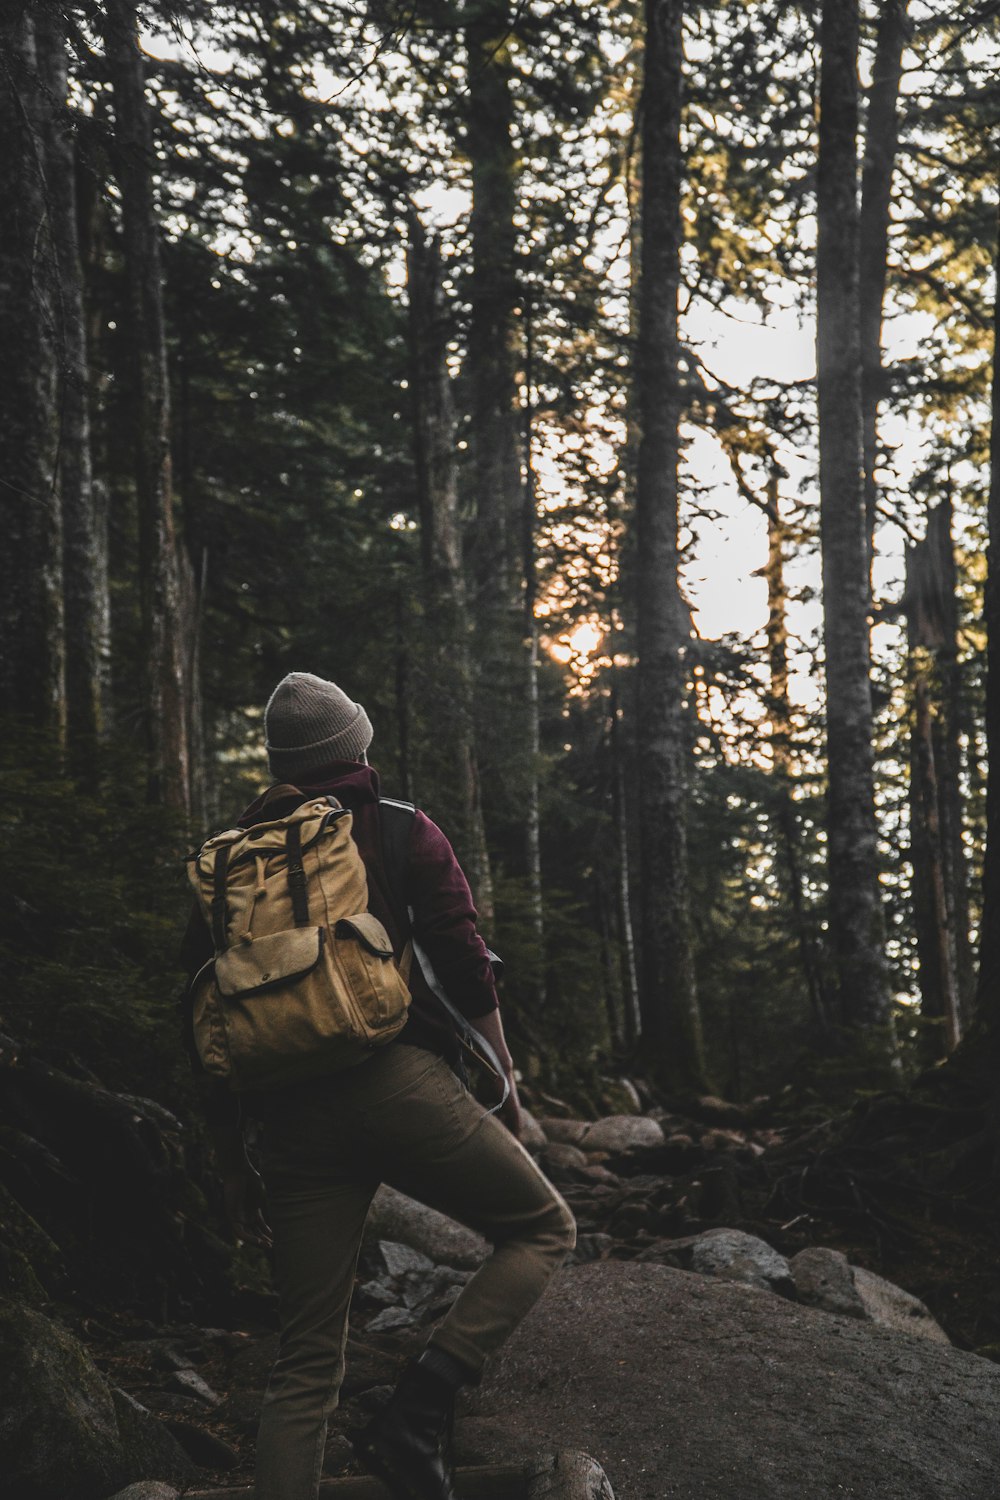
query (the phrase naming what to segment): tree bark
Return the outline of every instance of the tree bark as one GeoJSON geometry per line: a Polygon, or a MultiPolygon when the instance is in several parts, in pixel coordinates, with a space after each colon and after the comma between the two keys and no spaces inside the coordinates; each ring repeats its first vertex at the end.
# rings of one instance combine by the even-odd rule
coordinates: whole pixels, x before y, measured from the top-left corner
{"type": "Polygon", "coordinates": [[[62,739],[65,729],[65,651],[62,560],[62,517],[58,473],[59,431],[55,348],[57,273],[48,154],[52,108],[40,75],[38,21],[22,6],[20,15],[0,22],[0,308],[0,339],[6,376],[0,383],[0,517],[7,561],[0,610],[0,711],[25,718],[62,739]]]}
{"type": "Polygon", "coordinates": [[[687,623],[678,578],[678,499],[679,427],[682,405],[679,377],[678,304],[682,232],[680,206],[681,182],[682,0],[647,0],[643,110],[642,233],[637,369],[640,436],[636,498],[638,698],[637,740],[640,770],[641,969],[640,990],[643,1036],[651,1063],[671,1087],[702,1086],[704,1071],[688,897],[686,802],[688,746],[685,713],[687,623]]]}
{"type": "Polygon", "coordinates": [[[66,691],[68,738],[73,759],[84,770],[105,728],[104,715],[110,666],[110,600],[106,512],[95,504],[90,424],[89,391],[90,375],[79,240],[76,183],[75,121],[68,105],[67,51],[61,16],[54,8],[39,7],[37,23],[40,65],[51,104],[49,147],[49,206],[58,282],[55,331],[59,380],[59,475],[63,521],[63,562],[66,642],[66,691]]]}
{"type": "Polygon", "coordinates": [[[777,841],[784,856],[788,894],[799,953],[811,1009],[820,1035],[826,1040],[829,1030],[829,1011],[816,932],[807,905],[799,845],[799,834],[793,797],[792,726],[789,687],[787,596],[784,573],[786,528],[782,521],[778,477],[773,472],[767,489],[768,559],[765,574],[768,590],[768,621],[766,630],[769,671],[768,708],[771,728],[770,740],[776,807],[774,822],[777,841]]]}
{"type": "Polygon", "coordinates": [[[170,440],[170,401],[164,322],[158,222],[153,187],[154,153],[150,112],[146,98],[142,56],[138,44],[136,7],[127,0],[108,0],[105,36],[115,104],[116,169],[122,196],[123,244],[128,291],[134,410],[136,490],[138,510],[143,646],[147,688],[145,717],[150,799],[187,813],[190,808],[190,789],[188,664],[185,659],[181,621],[181,581],[174,524],[170,440]]]}
{"type": "Polygon", "coordinates": [[[829,780],[828,847],[831,937],[838,975],[840,1021],[858,1036],[880,1032],[888,1048],[890,1009],[878,867],[873,765],[869,625],[869,577],[864,505],[860,348],[858,331],[857,82],[858,0],[822,0],[818,188],[817,296],[818,300],[817,363],[820,463],[820,493],[829,780]]]}
{"type": "Polygon", "coordinates": [[[889,210],[898,136],[897,111],[903,47],[907,37],[907,0],[883,0],[878,25],[872,83],[868,98],[859,229],[859,322],[861,359],[866,535],[869,571],[873,555],[878,492],[875,476],[878,449],[877,414],[883,386],[881,337],[887,270],[889,210]]]}
{"type": "Polygon", "coordinates": [[[447,359],[449,324],[445,309],[439,246],[427,239],[416,213],[411,214],[407,266],[415,470],[420,515],[426,606],[437,676],[450,687],[441,700],[445,718],[442,737],[450,756],[449,780],[455,791],[454,842],[470,883],[480,918],[487,929],[493,924],[494,912],[491,871],[483,820],[475,736],[471,631],[464,574],[456,463],[455,413],[447,359]]]}
{"type": "Polygon", "coordinates": [[[912,872],[922,1014],[942,1023],[931,1053],[939,1057],[955,1050],[971,1005],[971,961],[966,864],[962,835],[960,757],[956,710],[958,692],[956,580],[951,534],[951,502],[946,499],[930,514],[926,539],[908,552],[905,592],[912,699],[910,810],[912,872]]]}
{"type": "MultiPolygon", "coordinates": [[[[984,617],[987,633],[986,702],[985,717],[987,756],[987,824],[975,1024],[975,1032],[988,1042],[991,1061],[1000,1061],[1000,281],[994,309],[994,353],[991,414],[990,481],[987,516],[988,524],[987,575],[985,591],[984,617]]],[[[1000,276],[1000,237],[998,233],[996,265],[1000,276]]]]}
{"type": "Polygon", "coordinates": [[[518,552],[522,501],[521,459],[517,413],[518,301],[516,214],[516,161],[512,137],[513,109],[508,76],[508,43],[511,21],[509,0],[466,0],[465,13],[468,89],[466,144],[472,179],[471,239],[472,243],[471,309],[468,349],[477,509],[474,562],[478,596],[493,629],[498,615],[516,605],[519,591],[518,552]]]}

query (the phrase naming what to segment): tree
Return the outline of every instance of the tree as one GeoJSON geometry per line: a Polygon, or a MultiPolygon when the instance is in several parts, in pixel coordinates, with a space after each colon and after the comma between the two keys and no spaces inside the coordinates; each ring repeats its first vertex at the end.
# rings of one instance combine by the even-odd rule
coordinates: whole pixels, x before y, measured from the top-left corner
{"type": "Polygon", "coordinates": [[[450,762],[448,781],[457,791],[453,840],[469,879],[480,916],[489,930],[494,918],[491,872],[483,818],[475,737],[471,629],[464,572],[462,534],[459,515],[454,402],[447,362],[449,324],[443,295],[440,244],[427,237],[415,210],[411,213],[407,263],[414,443],[426,604],[438,686],[437,699],[444,713],[441,739],[450,762]]]}
{"type": "Polygon", "coordinates": [[[911,685],[910,814],[913,911],[917,943],[922,1016],[939,1023],[939,1032],[927,1048],[934,1056],[944,1056],[958,1045],[971,1007],[972,970],[965,852],[962,823],[958,705],[960,697],[955,564],[951,532],[952,506],[946,499],[930,513],[925,540],[908,549],[905,598],[911,685]]]}
{"type": "Polygon", "coordinates": [[[136,6],[125,0],[111,0],[107,8],[105,35],[114,94],[116,172],[121,190],[123,246],[128,290],[129,346],[133,388],[135,482],[139,524],[139,563],[146,698],[144,716],[151,799],[187,813],[190,807],[190,784],[188,667],[184,657],[181,623],[181,583],[173,509],[170,408],[158,219],[154,197],[152,129],[145,89],[143,60],[138,41],[136,6]]]}
{"type": "Polygon", "coordinates": [[[859,293],[858,302],[861,373],[866,536],[870,563],[876,526],[877,489],[875,470],[877,463],[877,413],[883,385],[881,339],[887,268],[889,213],[898,134],[897,107],[904,43],[907,35],[907,0],[883,0],[877,31],[876,48],[866,121],[859,231],[859,293]]]}
{"type": "Polygon", "coordinates": [[[57,279],[48,180],[51,102],[41,76],[39,23],[26,7],[0,20],[0,135],[5,143],[0,158],[0,341],[7,374],[0,384],[0,511],[9,557],[0,615],[0,707],[7,714],[22,715],[60,737],[65,729],[65,657],[61,499],[57,473],[59,433],[55,344],[57,279]]]}
{"type": "Polygon", "coordinates": [[[817,371],[820,467],[820,498],[829,783],[828,846],[831,938],[839,981],[839,1021],[860,1036],[888,1026],[890,1016],[880,892],[874,790],[870,670],[868,557],[865,531],[858,298],[857,111],[858,0],[823,0],[820,28],[821,61],[817,200],[817,371]]]}
{"type": "Polygon", "coordinates": [[[50,111],[47,145],[47,204],[57,288],[53,298],[54,336],[58,370],[57,410],[59,419],[58,474],[63,523],[63,587],[65,611],[65,655],[66,705],[69,741],[83,766],[105,729],[110,659],[110,609],[106,515],[102,514],[95,495],[90,430],[90,371],[78,226],[76,138],[80,123],[67,101],[67,54],[62,15],[54,6],[41,6],[36,20],[39,62],[50,111]]]}
{"type": "Polygon", "coordinates": [[[676,1086],[700,1085],[703,1072],[701,1026],[697,997],[688,900],[686,801],[689,735],[685,705],[687,620],[678,582],[678,495],[679,427],[682,409],[677,321],[680,278],[682,154],[680,144],[683,0],[647,0],[642,118],[641,262],[636,360],[640,436],[636,496],[636,637],[638,661],[637,747],[639,756],[641,949],[640,991],[643,1037],[658,1072],[676,1086]]]}

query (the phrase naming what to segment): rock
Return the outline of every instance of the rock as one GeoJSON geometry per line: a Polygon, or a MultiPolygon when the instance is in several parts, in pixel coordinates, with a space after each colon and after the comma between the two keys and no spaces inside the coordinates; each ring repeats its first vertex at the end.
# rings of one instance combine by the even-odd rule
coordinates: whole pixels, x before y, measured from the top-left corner
{"type": "Polygon", "coordinates": [[[179,1500],[180,1492],[170,1485],[157,1481],[143,1481],[128,1486],[109,1498],[109,1500],[179,1500]]]}
{"type": "Polygon", "coordinates": [[[385,1307],[395,1305],[398,1300],[398,1292],[386,1279],[378,1278],[365,1282],[357,1289],[352,1306],[367,1306],[385,1307]]]}
{"type": "Polygon", "coordinates": [[[48,1292],[59,1290],[66,1279],[59,1248],[50,1237],[0,1182],[0,1296],[15,1298],[42,1309],[49,1301],[48,1292]]]}
{"type": "Polygon", "coordinates": [[[526,1492],[526,1500],[615,1500],[610,1484],[602,1468],[587,1454],[575,1452],[561,1452],[539,1463],[529,1477],[526,1492]]]}
{"type": "Polygon", "coordinates": [[[601,1110],[607,1115],[618,1114],[638,1114],[642,1112],[642,1101],[635,1085],[630,1079],[624,1078],[612,1079],[603,1077],[600,1099],[601,1110]]]}
{"type": "Polygon", "coordinates": [[[522,1105],[520,1113],[521,1123],[520,1140],[527,1150],[534,1152],[542,1149],[546,1144],[548,1137],[538,1120],[522,1105]]]}
{"type": "Polygon", "coordinates": [[[792,1298],[796,1295],[788,1261],[764,1241],[743,1231],[721,1228],[707,1231],[695,1238],[692,1250],[691,1269],[703,1275],[718,1277],[773,1291],[792,1298]]]}
{"type": "Polygon", "coordinates": [[[655,1121],[645,1116],[613,1115],[597,1121],[588,1128],[581,1142],[583,1150],[617,1152],[662,1145],[664,1138],[662,1127],[655,1121]]]}
{"type": "Polygon", "coordinates": [[[327,1439],[323,1463],[323,1474],[332,1477],[345,1473],[354,1462],[354,1456],[353,1451],[347,1438],[340,1433],[332,1433],[327,1439]]]}
{"type": "Polygon", "coordinates": [[[746,1114],[742,1107],[713,1095],[709,1095],[698,1098],[694,1116],[714,1125],[738,1127],[746,1123],[746,1114]]]}
{"type": "Polygon", "coordinates": [[[369,1333],[390,1331],[395,1329],[412,1327],[420,1320],[412,1310],[398,1307],[391,1307],[383,1310],[367,1323],[366,1328],[369,1333]]]}
{"type": "Polygon", "coordinates": [[[548,1171],[572,1168],[585,1168],[588,1164],[588,1159],[584,1152],[577,1147],[567,1143],[552,1143],[545,1146],[540,1156],[540,1164],[548,1171]]]}
{"type": "Polygon", "coordinates": [[[563,1270],[488,1368],[483,1385],[463,1397],[463,1407],[479,1424],[475,1447],[489,1461],[534,1444],[537,1452],[567,1449],[587,1452],[602,1466],[618,1500],[825,1500],[837,1496],[887,1500],[991,1500],[1000,1493],[1000,1368],[976,1356],[858,1320],[842,1319],[783,1299],[754,1296],[743,1286],[652,1265],[608,1260],[563,1270]]]}
{"type": "Polygon", "coordinates": [[[162,1426],[143,1408],[111,1388],[78,1340],[42,1313],[11,1301],[0,1303],[0,1441],[4,1492],[21,1500],[97,1500],[134,1481],[153,1477],[182,1485],[195,1476],[195,1468],[162,1426]]]}
{"type": "Polygon", "coordinates": [[[239,1458],[235,1450],[217,1436],[191,1423],[177,1420],[168,1420],[163,1424],[196,1465],[202,1468],[219,1471],[226,1471],[237,1466],[239,1458]]]}
{"type": "Polygon", "coordinates": [[[701,1138],[700,1145],[703,1151],[714,1152],[730,1152],[736,1150],[748,1151],[751,1147],[744,1137],[734,1131],[716,1127],[706,1131],[701,1138]]]}
{"type": "Polygon", "coordinates": [[[789,1263],[789,1268],[795,1284],[798,1300],[806,1305],[820,1308],[830,1313],[863,1319],[866,1315],[864,1303],[855,1285],[853,1270],[844,1254],[833,1249],[817,1246],[806,1248],[795,1255],[789,1263]]]}
{"type": "Polygon", "coordinates": [[[424,1274],[434,1271],[435,1263],[430,1257],[406,1244],[389,1241],[380,1241],[378,1247],[379,1254],[385,1271],[391,1278],[413,1273],[424,1274]]]}
{"type": "Polygon", "coordinates": [[[548,1116],[542,1118],[539,1122],[548,1142],[578,1146],[590,1127],[589,1122],[576,1119],[564,1119],[557,1117],[548,1116]]]}
{"type": "Polygon", "coordinates": [[[854,1266],[853,1270],[854,1284],[862,1302],[868,1319],[881,1326],[916,1335],[937,1343],[950,1345],[950,1340],[924,1303],[909,1293],[865,1268],[854,1266]]]}
{"type": "Polygon", "coordinates": [[[570,1264],[580,1264],[590,1261],[598,1260],[608,1253],[615,1242],[612,1236],[604,1233],[586,1233],[577,1235],[576,1244],[570,1258],[570,1264]]]}
{"type": "Polygon", "coordinates": [[[370,1212],[365,1232],[366,1244],[387,1240],[407,1245],[430,1257],[432,1261],[474,1270],[486,1257],[489,1247],[482,1237],[438,1212],[416,1202],[388,1186],[379,1189],[370,1212]]]}
{"type": "Polygon", "coordinates": [[[163,1424],[156,1420],[146,1408],[125,1392],[111,1386],[111,1394],[128,1470],[127,1479],[157,1479],[183,1484],[188,1483],[197,1471],[187,1456],[163,1424]]]}
{"type": "Polygon", "coordinates": [[[193,1368],[182,1368],[173,1370],[170,1377],[171,1386],[181,1394],[193,1396],[206,1406],[213,1408],[219,1405],[222,1399],[193,1368]]]}

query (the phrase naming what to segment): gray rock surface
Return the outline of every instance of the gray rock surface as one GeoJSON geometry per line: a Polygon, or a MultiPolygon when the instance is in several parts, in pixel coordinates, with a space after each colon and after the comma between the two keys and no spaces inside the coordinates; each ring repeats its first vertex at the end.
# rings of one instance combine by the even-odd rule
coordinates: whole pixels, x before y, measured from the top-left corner
{"type": "Polygon", "coordinates": [[[885,1327],[917,1335],[935,1342],[950,1345],[948,1336],[923,1302],[893,1283],[862,1267],[853,1267],[854,1283],[863,1304],[866,1316],[873,1322],[885,1327]]]}
{"type": "Polygon", "coordinates": [[[466,1397],[479,1452],[493,1458],[563,1448],[589,1453],[604,1467],[617,1500],[938,1500],[995,1500],[1000,1493],[1000,1368],[976,1356],[856,1320],[847,1320],[726,1282],[649,1264],[607,1261],[564,1270],[502,1351],[479,1389],[466,1397]]]}
{"type": "Polygon", "coordinates": [[[179,1484],[189,1481],[197,1471],[184,1453],[149,1412],[109,1385],[80,1343],[71,1334],[42,1313],[19,1304],[0,1301],[0,1488],[15,1500],[98,1500],[134,1481],[157,1478],[179,1484]]]}
{"type": "Polygon", "coordinates": [[[804,1249],[792,1258],[789,1265],[799,1301],[809,1306],[817,1307],[827,1312],[844,1316],[863,1318],[867,1316],[864,1303],[855,1285],[853,1269],[842,1252],[826,1247],[815,1246],[804,1249]]]}
{"type": "Polygon", "coordinates": [[[581,1142],[582,1148],[587,1151],[617,1152],[660,1145],[664,1140],[663,1130],[656,1121],[646,1116],[612,1115],[599,1120],[589,1127],[581,1142]]]}
{"type": "Polygon", "coordinates": [[[578,1145],[589,1129],[589,1123],[583,1120],[562,1118],[554,1117],[542,1117],[539,1122],[548,1141],[560,1144],[578,1145]]]}
{"type": "Polygon", "coordinates": [[[157,1481],[142,1481],[128,1486],[109,1498],[109,1500],[178,1500],[179,1492],[173,1486],[157,1481]]]}
{"type": "Polygon", "coordinates": [[[436,1262],[474,1270],[488,1254],[488,1245],[482,1237],[438,1212],[416,1202],[388,1186],[379,1189],[370,1212],[365,1231],[366,1245],[379,1240],[397,1241],[421,1252],[436,1262]]]}
{"type": "Polygon", "coordinates": [[[696,1237],[692,1248],[691,1269],[701,1274],[723,1278],[795,1297],[795,1286],[787,1260],[763,1240],[739,1230],[721,1228],[707,1231],[696,1237]]]}
{"type": "Polygon", "coordinates": [[[544,1169],[550,1170],[564,1168],[583,1168],[587,1166],[588,1159],[584,1152],[572,1144],[555,1142],[546,1145],[540,1155],[540,1163],[544,1169]]]}

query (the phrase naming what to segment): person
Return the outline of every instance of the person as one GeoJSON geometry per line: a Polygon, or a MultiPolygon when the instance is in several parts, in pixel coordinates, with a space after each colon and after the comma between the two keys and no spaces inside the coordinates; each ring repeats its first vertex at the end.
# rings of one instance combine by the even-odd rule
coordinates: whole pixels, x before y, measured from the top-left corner
{"type": "MultiPolygon", "coordinates": [[[[257,1448],[255,1500],[313,1500],[318,1493],[329,1416],[336,1407],[345,1368],[348,1314],[364,1224],[375,1192],[383,1182],[480,1232],[493,1249],[402,1375],[389,1403],[351,1440],[362,1465],[405,1500],[455,1500],[449,1438],[456,1394],[462,1384],[477,1384],[487,1361],[526,1314],[575,1243],[573,1214],[519,1141],[520,1105],[488,951],[479,933],[469,885],[443,832],[418,809],[410,815],[404,871],[386,869],[379,777],[366,760],[373,733],[366,711],[334,683],[297,671],[280,681],[267,703],[264,722],[269,766],[276,781],[238,820],[246,827],[292,810],[282,799],[332,795],[353,814],[353,833],[368,874],[369,908],[386,926],[398,962],[411,929],[451,1002],[491,1045],[505,1073],[509,1092],[498,1114],[487,1111],[461,1082],[458,1032],[417,967],[410,971],[411,1004],[405,1026],[394,1040],[351,1069],[256,1096],[249,1107],[262,1123],[261,1165],[280,1313],[280,1346],[263,1401],[257,1448]]],[[[237,1101],[222,1088],[209,1103],[209,1121],[229,1212],[244,1234],[266,1242],[267,1232],[231,1106],[237,1101]]],[[[185,942],[188,969],[194,974],[213,950],[204,920],[193,914],[185,942]]]]}

